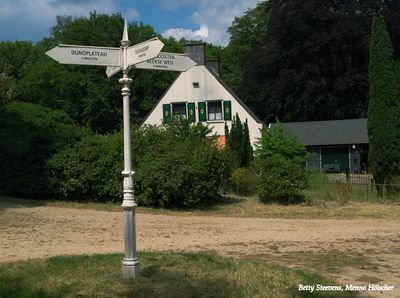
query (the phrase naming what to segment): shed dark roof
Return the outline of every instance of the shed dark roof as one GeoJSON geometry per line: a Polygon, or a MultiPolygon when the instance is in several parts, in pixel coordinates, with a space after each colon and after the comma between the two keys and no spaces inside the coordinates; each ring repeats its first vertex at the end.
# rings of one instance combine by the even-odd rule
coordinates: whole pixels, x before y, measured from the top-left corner
{"type": "MultiPolygon", "coordinates": [[[[339,120],[323,121],[301,122],[295,122],[281,123],[282,127],[289,131],[299,139],[303,144],[308,146],[315,145],[329,145],[352,144],[369,144],[367,128],[367,118],[363,119],[355,119],[339,120]]],[[[277,124],[271,124],[272,128],[277,124]]]]}

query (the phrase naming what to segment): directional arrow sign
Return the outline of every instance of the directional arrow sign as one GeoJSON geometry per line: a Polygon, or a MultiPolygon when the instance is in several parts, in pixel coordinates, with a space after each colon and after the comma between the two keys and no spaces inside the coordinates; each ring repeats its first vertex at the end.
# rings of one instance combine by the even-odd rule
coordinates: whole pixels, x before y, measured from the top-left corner
{"type": "Polygon", "coordinates": [[[134,65],[134,68],[145,69],[167,70],[168,71],[185,71],[197,64],[191,59],[184,54],[168,53],[164,52],[160,52],[160,54],[156,58],[145,61],[134,65]]]}
{"type": "Polygon", "coordinates": [[[122,70],[122,68],[120,67],[110,67],[110,66],[106,68],[106,73],[107,77],[110,77],[122,70]]]}
{"type": "MultiPolygon", "coordinates": [[[[177,71],[182,72],[187,70],[196,65],[196,63],[191,59],[184,54],[170,53],[164,52],[160,52],[156,58],[152,59],[133,65],[133,68],[144,69],[166,70],[169,71],[177,71]]],[[[106,72],[107,76],[110,77],[117,73],[121,70],[121,67],[107,67],[106,72]]]]}
{"type": "Polygon", "coordinates": [[[69,45],[61,44],[45,53],[47,55],[62,64],[75,64],[86,65],[109,66],[121,66],[121,52],[120,48],[100,47],[81,46],[69,45]]]}
{"type": "Polygon", "coordinates": [[[127,51],[127,66],[133,65],[153,58],[157,57],[161,50],[164,45],[158,38],[153,38],[153,39],[140,43],[128,48],[127,51]]]}

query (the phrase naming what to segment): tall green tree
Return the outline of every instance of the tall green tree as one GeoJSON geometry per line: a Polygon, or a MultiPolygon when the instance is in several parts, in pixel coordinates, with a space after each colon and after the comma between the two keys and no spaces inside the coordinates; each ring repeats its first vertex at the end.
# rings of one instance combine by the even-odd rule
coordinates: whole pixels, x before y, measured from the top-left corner
{"type": "Polygon", "coordinates": [[[230,40],[228,46],[223,51],[221,59],[221,76],[228,85],[238,92],[243,80],[243,70],[247,60],[251,54],[252,49],[259,46],[265,35],[270,14],[267,1],[262,1],[253,9],[249,9],[241,16],[235,17],[231,25],[228,29],[230,36],[230,40]]]}
{"type": "Polygon", "coordinates": [[[248,125],[247,120],[243,123],[237,113],[233,118],[231,130],[228,129],[227,125],[225,125],[225,134],[227,142],[227,147],[233,154],[235,156],[240,167],[248,167],[253,159],[253,150],[250,142],[248,125]]]}
{"type": "Polygon", "coordinates": [[[369,73],[370,97],[368,109],[369,160],[369,164],[375,180],[377,184],[383,184],[390,183],[393,176],[400,174],[400,102],[396,79],[393,56],[393,49],[383,16],[373,18],[371,34],[370,52],[369,73]]]}
{"type": "MultiPolygon", "coordinates": [[[[103,46],[119,47],[122,36],[123,18],[118,14],[107,15],[91,12],[89,16],[78,17],[64,16],[57,17],[56,25],[51,28],[51,36],[42,40],[35,45],[29,42],[15,42],[0,43],[0,79],[0,102],[19,101],[37,103],[49,108],[64,110],[79,125],[88,127],[93,131],[100,133],[107,133],[119,129],[122,125],[122,102],[120,92],[121,86],[118,81],[120,74],[107,79],[104,67],[67,65],[61,65],[44,55],[45,52],[60,43],[103,46]]],[[[134,79],[132,86],[132,106],[131,110],[133,122],[139,124],[145,118],[156,102],[176,77],[177,73],[161,71],[153,71],[132,69],[130,74],[134,79]]],[[[164,39],[156,33],[151,26],[141,23],[130,23],[128,30],[133,45],[156,36],[160,37],[165,44],[164,51],[182,52],[182,44],[173,39],[164,39]]]]}
{"type": "MultiPolygon", "coordinates": [[[[400,22],[400,1],[378,0],[359,1],[355,0],[312,0],[308,1],[296,0],[270,0],[263,3],[266,22],[261,24],[265,29],[252,28],[245,24],[233,23],[243,29],[251,28],[247,36],[252,36],[250,32],[263,32],[257,42],[253,43],[241,59],[243,64],[243,77],[238,81],[242,83],[235,89],[239,95],[260,118],[268,122],[274,122],[276,117],[283,121],[323,120],[365,117],[367,113],[368,91],[368,63],[371,16],[379,13],[387,17],[390,33],[395,41],[395,54],[398,58],[400,54],[399,30],[400,22]]],[[[231,30],[231,41],[241,34],[231,30]]]]}

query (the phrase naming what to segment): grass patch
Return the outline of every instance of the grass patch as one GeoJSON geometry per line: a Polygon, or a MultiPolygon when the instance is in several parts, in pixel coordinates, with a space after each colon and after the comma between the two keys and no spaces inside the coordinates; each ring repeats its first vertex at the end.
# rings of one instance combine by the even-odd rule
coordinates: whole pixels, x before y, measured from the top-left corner
{"type": "Polygon", "coordinates": [[[359,269],[364,269],[368,268],[373,270],[377,270],[377,265],[372,263],[368,260],[361,254],[348,254],[335,250],[325,252],[309,252],[301,251],[288,253],[281,257],[286,259],[288,263],[300,263],[305,265],[310,268],[318,272],[331,273],[340,273],[345,267],[349,267],[359,269]]]}
{"type": "Polygon", "coordinates": [[[315,284],[331,285],[335,283],[316,274],[269,264],[263,261],[232,259],[203,254],[187,254],[144,252],[139,254],[142,276],[128,283],[121,281],[121,263],[122,255],[117,254],[109,255],[80,256],[68,257],[55,257],[47,260],[28,263],[16,263],[6,264],[0,267],[0,297],[130,297],[355,297],[356,293],[336,292],[301,292],[297,290],[299,284],[315,284]]]}
{"type": "Polygon", "coordinates": [[[337,177],[333,180],[329,179],[327,174],[321,173],[309,173],[309,186],[305,193],[306,199],[312,202],[326,201],[331,202],[337,202],[343,204],[350,202],[359,202],[382,203],[400,203],[400,193],[394,193],[390,195],[386,195],[383,197],[378,196],[376,188],[369,184],[347,184],[345,181],[345,174],[337,174],[337,177]],[[341,179],[338,181],[334,180],[339,177],[341,175],[341,179]]]}
{"type": "MultiPolygon", "coordinates": [[[[344,219],[367,218],[400,219],[400,204],[391,202],[384,203],[368,202],[355,202],[351,201],[345,204],[335,201],[321,200],[300,204],[287,206],[276,204],[265,204],[260,202],[257,197],[242,197],[234,195],[226,195],[220,198],[218,202],[208,208],[191,210],[166,209],[143,207],[137,207],[136,212],[144,214],[156,214],[182,216],[217,216],[236,217],[259,218],[288,218],[311,219],[344,219]]],[[[62,201],[29,200],[9,197],[0,195],[0,211],[8,208],[8,203],[11,209],[16,206],[27,207],[46,206],[64,208],[71,208],[88,209],[121,212],[122,210],[120,203],[83,203],[62,201]]]]}

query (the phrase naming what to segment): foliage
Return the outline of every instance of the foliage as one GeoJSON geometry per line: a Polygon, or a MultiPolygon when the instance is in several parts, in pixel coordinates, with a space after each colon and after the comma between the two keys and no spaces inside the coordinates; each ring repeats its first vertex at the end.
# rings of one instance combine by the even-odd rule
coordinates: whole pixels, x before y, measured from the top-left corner
{"type": "Polygon", "coordinates": [[[365,1],[352,0],[348,1],[312,0],[306,2],[298,0],[283,1],[282,0],[262,1],[255,9],[249,11],[242,17],[234,22],[230,30],[232,43],[236,40],[243,40],[242,75],[235,80],[240,84],[234,87],[238,94],[260,119],[271,122],[277,117],[283,121],[304,121],[355,118],[365,117],[367,112],[368,84],[368,44],[371,22],[371,14],[383,14],[388,19],[389,29],[395,43],[395,56],[400,58],[400,1],[381,1],[377,0],[365,1]],[[262,15],[260,19],[252,15],[262,15]]]}
{"type": "MultiPolygon", "coordinates": [[[[119,296],[130,297],[241,297],[304,297],[297,292],[298,284],[333,284],[319,274],[278,266],[262,260],[255,260],[236,258],[227,258],[199,253],[139,252],[139,258],[141,265],[141,276],[128,282],[121,282],[121,260],[123,256],[119,254],[52,257],[46,260],[42,260],[20,264],[16,262],[3,264],[0,270],[0,297],[75,297],[84,295],[91,297],[115,297],[119,296]]],[[[332,297],[323,293],[316,295],[308,294],[308,297],[332,297]]],[[[353,294],[335,295],[335,297],[353,297],[353,294]]]]}
{"type": "Polygon", "coordinates": [[[233,153],[240,167],[248,167],[253,159],[253,150],[250,141],[248,125],[247,118],[244,123],[242,123],[238,114],[235,115],[233,119],[230,133],[226,123],[225,126],[225,136],[227,139],[227,148],[233,153]]]}
{"type": "Polygon", "coordinates": [[[390,183],[393,176],[400,174],[400,155],[399,151],[400,143],[400,102],[399,93],[397,89],[396,75],[394,69],[393,50],[383,17],[374,17],[371,35],[370,53],[369,74],[370,90],[369,94],[370,98],[368,110],[369,159],[369,165],[377,184],[383,184],[390,183]]]}
{"type": "Polygon", "coordinates": [[[257,159],[256,168],[257,166],[258,173],[256,191],[261,201],[266,202],[277,202],[283,204],[293,203],[301,201],[303,197],[301,191],[307,187],[307,178],[303,167],[297,162],[279,155],[274,155],[266,158],[257,159]]]}
{"type": "Polygon", "coordinates": [[[225,82],[236,91],[241,91],[237,89],[242,85],[243,75],[243,68],[246,63],[246,59],[248,59],[253,48],[254,48],[260,44],[266,32],[267,24],[270,15],[267,2],[262,1],[253,9],[248,9],[243,16],[235,17],[231,25],[228,29],[230,36],[230,40],[228,46],[223,51],[223,55],[221,58],[221,67],[222,71],[221,75],[225,82]]]}
{"type": "Polygon", "coordinates": [[[256,160],[255,164],[258,172],[257,181],[257,193],[261,200],[265,202],[275,201],[283,204],[292,203],[298,201],[302,198],[301,191],[307,187],[307,180],[305,170],[303,164],[306,158],[307,153],[305,147],[297,139],[284,129],[278,121],[272,128],[262,127],[262,135],[256,144],[256,160]]]}
{"type": "Polygon", "coordinates": [[[17,98],[20,91],[19,85],[19,81],[25,74],[31,65],[35,63],[39,58],[40,51],[30,42],[24,41],[19,41],[11,42],[7,41],[5,42],[0,42],[0,104],[4,104],[12,101],[17,98]]]}
{"type": "Polygon", "coordinates": [[[339,202],[342,204],[347,204],[350,200],[351,193],[353,192],[353,188],[350,182],[343,182],[337,179],[336,184],[338,190],[339,198],[339,202]]]}
{"type": "Polygon", "coordinates": [[[261,131],[261,137],[256,143],[256,151],[255,153],[258,158],[264,159],[272,156],[277,154],[289,159],[295,159],[300,162],[304,162],[307,156],[307,152],[305,146],[299,142],[297,138],[289,132],[283,128],[281,124],[278,121],[275,125],[270,128],[264,126],[261,131]]]}
{"type": "Polygon", "coordinates": [[[136,182],[135,188],[138,202],[143,205],[162,207],[191,207],[208,204],[216,198],[218,189],[227,170],[227,162],[225,158],[224,151],[220,150],[213,144],[213,140],[207,137],[209,130],[201,124],[191,125],[186,121],[174,121],[162,128],[154,127],[147,127],[138,131],[134,137],[135,146],[136,182]]]}
{"type": "Polygon", "coordinates": [[[120,201],[122,190],[121,178],[123,141],[121,132],[113,135],[88,135],[71,147],[64,150],[52,157],[47,166],[49,177],[49,183],[55,195],[59,198],[77,201],[87,201],[102,202],[111,200],[116,201],[120,201]]]}
{"type": "MultiPolygon", "coordinates": [[[[63,110],[79,125],[89,127],[92,131],[100,133],[108,133],[120,129],[122,125],[122,113],[121,86],[118,81],[120,74],[110,78],[106,77],[104,68],[92,66],[60,65],[43,53],[60,43],[103,46],[119,47],[123,28],[123,18],[118,14],[107,15],[91,12],[89,16],[76,17],[66,16],[57,16],[57,23],[51,30],[51,36],[40,41],[34,45],[30,42],[0,42],[0,93],[0,103],[15,101],[38,103],[46,107],[63,110]]],[[[131,87],[132,91],[132,119],[134,123],[140,123],[176,77],[178,73],[161,71],[146,71],[134,69],[131,74],[135,79],[131,87]]],[[[130,40],[135,44],[158,35],[151,26],[140,23],[131,23],[128,29],[130,40]]],[[[182,45],[173,39],[164,39],[160,37],[165,43],[165,50],[171,50],[175,52],[182,52],[182,45]]]]}
{"type": "Polygon", "coordinates": [[[251,168],[245,168],[241,167],[233,170],[231,175],[229,179],[230,185],[232,189],[236,194],[241,195],[253,195],[255,191],[256,185],[256,177],[251,168]]]}
{"type": "Polygon", "coordinates": [[[25,196],[47,196],[51,191],[48,184],[48,178],[46,174],[46,163],[53,155],[85,136],[89,132],[76,126],[72,120],[64,112],[47,109],[41,106],[27,103],[18,103],[16,102],[5,105],[0,108],[0,163],[2,166],[0,173],[0,188],[11,194],[25,196]]]}

